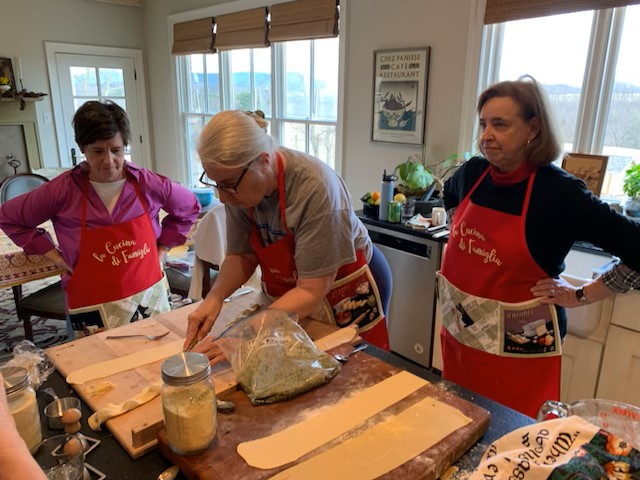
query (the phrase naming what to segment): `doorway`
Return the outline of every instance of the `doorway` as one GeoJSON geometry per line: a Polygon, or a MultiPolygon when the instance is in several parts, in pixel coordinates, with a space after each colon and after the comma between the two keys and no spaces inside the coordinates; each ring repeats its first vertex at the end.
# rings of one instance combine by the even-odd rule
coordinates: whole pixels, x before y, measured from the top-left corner
{"type": "Polygon", "coordinates": [[[125,157],[143,167],[151,169],[147,115],[146,109],[142,55],[141,50],[53,43],[45,42],[51,87],[56,133],[61,167],[72,167],[81,160],[82,155],[78,146],[75,142],[72,121],[73,116],[78,107],[90,100],[112,100],[126,110],[131,124],[131,142],[125,157]]]}

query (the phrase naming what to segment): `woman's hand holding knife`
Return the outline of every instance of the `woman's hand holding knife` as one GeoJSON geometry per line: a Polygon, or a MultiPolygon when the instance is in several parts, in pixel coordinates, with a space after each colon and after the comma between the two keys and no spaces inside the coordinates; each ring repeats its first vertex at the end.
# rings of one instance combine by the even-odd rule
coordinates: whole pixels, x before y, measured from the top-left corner
{"type": "Polygon", "coordinates": [[[187,331],[185,341],[183,347],[184,351],[188,351],[192,349],[207,336],[211,329],[221,310],[224,299],[220,299],[212,296],[211,293],[207,296],[194,311],[189,314],[187,331]]]}

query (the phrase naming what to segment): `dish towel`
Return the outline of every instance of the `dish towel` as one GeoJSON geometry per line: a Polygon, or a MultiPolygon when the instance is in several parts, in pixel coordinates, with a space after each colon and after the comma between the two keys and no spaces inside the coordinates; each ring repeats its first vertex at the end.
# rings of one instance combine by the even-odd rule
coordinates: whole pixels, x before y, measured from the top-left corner
{"type": "Polygon", "coordinates": [[[558,479],[640,479],[640,452],[626,441],[604,430],[577,416],[572,416],[567,418],[559,418],[538,423],[515,430],[497,440],[485,452],[477,468],[470,476],[470,480],[503,479],[535,480],[558,479]]]}
{"type": "Polygon", "coordinates": [[[219,266],[223,263],[226,253],[226,213],[224,203],[219,203],[209,210],[199,222],[194,237],[194,252],[195,250],[194,262],[189,292],[189,298],[196,300],[202,299],[202,282],[204,271],[203,260],[219,266]]]}

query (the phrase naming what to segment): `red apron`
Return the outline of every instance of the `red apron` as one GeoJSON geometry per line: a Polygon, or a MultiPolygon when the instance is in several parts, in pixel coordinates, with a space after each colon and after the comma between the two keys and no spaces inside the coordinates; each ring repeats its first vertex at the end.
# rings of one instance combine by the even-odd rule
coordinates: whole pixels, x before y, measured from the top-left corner
{"type": "MultiPolygon", "coordinates": [[[[521,215],[514,215],[500,212],[474,204],[471,200],[472,194],[488,173],[488,168],[460,204],[454,216],[447,249],[443,260],[440,283],[451,285],[468,296],[454,305],[459,312],[459,324],[451,323],[441,331],[442,350],[445,378],[535,418],[539,407],[548,399],[559,399],[561,368],[561,350],[557,320],[553,305],[545,306],[536,301],[530,302],[531,308],[517,310],[513,304],[530,301],[534,298],[529,289],[539,280],[548,276],[533,259],[526,243],[525,221],[536,172],[530,174],[521,215]],[[480,330],[463,305],[477,305],[484,299],[496,300],[500,314],[493,322],[480,330]],[[520,314],[527,315],[527,320],[513,328],[520,314]],[[477,327],[475,338],[466,334],[477,327]]],[[[446,307],[451,310],[451,301],[446,307]]],[[[440,298],[441,309],[444,301],[440,298]]]]}
{"type": "MultiPolygon", "coordinates": [[[[363,252],[357,250],[355,262],[341,266],[338,270],[335,281],[325,299],[324,310],[332,321],[341,327],[357,323],[362,339],[389,352],[389,345],[387,329],[379,293],[363,252]]],[[[262,272],[263,290],[272,297],[280,297],[296,286],[298,276],[295,261],[295,237],[287,226],[285,213],[286,209],[283,162],[278,154],[278,185],[281,222],[286,233],[283,238],[265,247],[255,220],[250,236],[250,243],[257,256],[262,272]]],[[[253,219],[253,209],[250,209],[250,214],[253,219]]]]}
{"type": "MultiPolygon", "coordinates": [[[[131,296],[152,286],[162,279],[162,273],[159,262],[155,236],[148,213],[144,213],[138,217],[123,223],[90,229],[86,228],[87,197],[89,182],[87,177],[83,189],[80,248],[78,258],[68,283],[67,294],[68,308],[73,309],[112,302],[131,296]]],[[[137,185],[133,182],[138,198],[147,212],[148,206],[137,185]]]]}

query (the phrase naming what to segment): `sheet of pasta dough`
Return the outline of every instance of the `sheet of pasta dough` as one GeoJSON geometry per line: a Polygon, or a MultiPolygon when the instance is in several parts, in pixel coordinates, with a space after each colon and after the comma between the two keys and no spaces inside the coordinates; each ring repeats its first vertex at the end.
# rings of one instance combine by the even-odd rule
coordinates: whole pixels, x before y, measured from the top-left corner
{"type": "Polygon", "coordinates": [[[268,469],[284,465],[297,459],[362,423],[372,416],[385,409],[429,383],[425,380],[405,371],[392,376],[309,418],[272,435],[253,441],[240,443],[236,449],[249,465],[257,468],[268,469]]]}
{"type": "MultiPolygon", "coordinates": [[[[137,368],[169,357],[181,353],[184,340],[182,339],[155,348],[144,350],[122,357],[102,362],[84,367],[73,372],[67,376],[66,381],[70,384],[82,384],[97,379],[106,377],[129,370],[137,368]]],[[[318,340],[319,348],[325,351],[352,340],[357,335],[357,329],[347,327],[324,337],[318,340]]]]}
{"type": "Polygon", "coordinates": [[[106,377],[129,370],[161,360],[177,354],[181,352],[184,341],[182,339],[151,349],[136,352],[136,353],[91,365],[75,371],[68,375],[66,379],[67,383],[72,384],[82,384],[92,380],[106,377]]]}
{"type": "MultiPolygon", "coordinates": [[[[451,433],[473,421],[457,409],[435,399],[427,397],[404,411],[366,430],[361,434],[275,475],[271,480],[324,480],[328,478],[371,479],[379,477],[412,459],[451,433]]],[[[282,450],[288,446],[281,445],[282,450]]]]}

